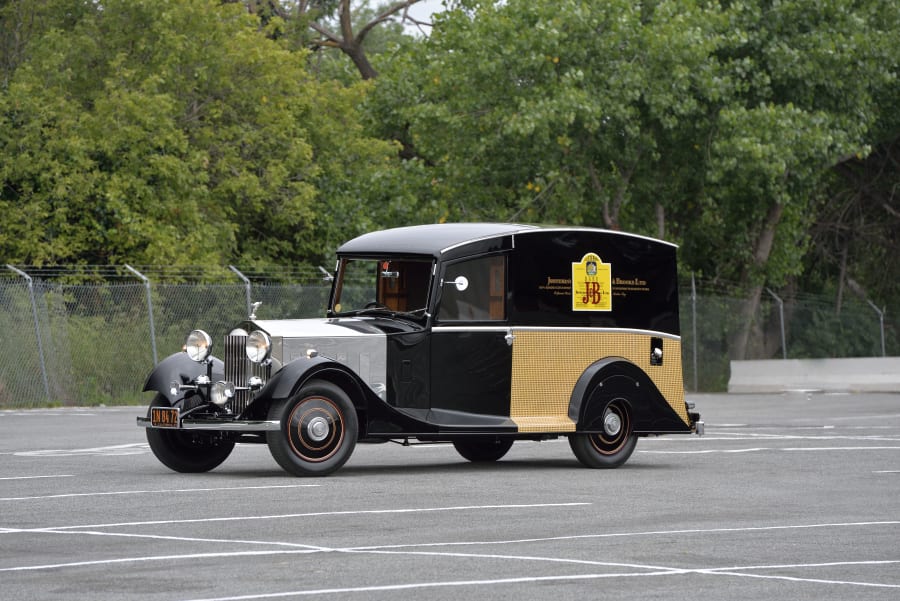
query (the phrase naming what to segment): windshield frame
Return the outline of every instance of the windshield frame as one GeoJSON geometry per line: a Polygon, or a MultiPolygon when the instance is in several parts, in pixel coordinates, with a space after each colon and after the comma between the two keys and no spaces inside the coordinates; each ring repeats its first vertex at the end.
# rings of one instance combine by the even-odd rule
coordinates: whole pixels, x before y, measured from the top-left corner
{"type": "MultiPolygon", "coordinates": [[[[401,317],[421,321],[430,317],[430,313],[437,262],[433,256],[405,254],[374,253],[362,255],[339,255],[327,311],[328,317],[381,316],[401,317]],[[359,300],[348,305],[347,292],[348,277],[358,277],[347,269],[353,263],[371,264],[371,281],[363,281],[365,303],[359,300]],[[390,285],[397,286],[397,292],[390,295],[390,285]],[[412,298],[416,306],[411,308],[406,304],[412,298]],[[411,290],[405,290],[405,286],[413,286],[411,290]]],[[[369,270],[364,269],[358,272],[364,274],[369,270]]]]}

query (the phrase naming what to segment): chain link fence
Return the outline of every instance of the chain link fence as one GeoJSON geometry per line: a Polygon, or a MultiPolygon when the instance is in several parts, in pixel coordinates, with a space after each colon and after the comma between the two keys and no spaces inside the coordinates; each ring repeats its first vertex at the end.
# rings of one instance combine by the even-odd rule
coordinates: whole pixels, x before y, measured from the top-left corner
{"type": "MultiPolygon", "coordinates": [[[[60,405],[143,404],[149,401],[141,389],[155,362],[181,349],[187,333],[196,327],[208,331],[216,342],[248,315],[250,301],[263,301],[257,313],[265,319],[323,317],[330,287],[319,278],[308,278],[305,283],[252,282],[243,276],[241,283],[160,283],[140,275],[127,282],[113,281],[72,285],[53,279],[33,278],[13,267],[0,278],[0,409],[60,405]]],[[[849,300],[836,312],[833,299],[819,297],[781,299],[771,292],[763,298],[752,322],[748,347],[763,358],[802,358],[900,355],[900,337],[890,311],[861,300],[849,300]]],[[[693,392],[726,390],[729,374],[729,342],[739,323],[743,298],[688,280],[680,286],[682,343],[685,387],[693,392]]]]}

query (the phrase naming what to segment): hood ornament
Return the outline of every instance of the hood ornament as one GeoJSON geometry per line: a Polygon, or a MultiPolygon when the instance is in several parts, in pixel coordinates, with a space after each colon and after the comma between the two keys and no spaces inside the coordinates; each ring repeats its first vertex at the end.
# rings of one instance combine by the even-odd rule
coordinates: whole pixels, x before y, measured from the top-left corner
{"type": "Polygon", "coordinates": [[[256,301],[251,304],[250,312],[249,317],[250,320],[254,320],[257,318],[256,313],[256,312],[258,308],[262,303],[262,301],[256,301]]]}

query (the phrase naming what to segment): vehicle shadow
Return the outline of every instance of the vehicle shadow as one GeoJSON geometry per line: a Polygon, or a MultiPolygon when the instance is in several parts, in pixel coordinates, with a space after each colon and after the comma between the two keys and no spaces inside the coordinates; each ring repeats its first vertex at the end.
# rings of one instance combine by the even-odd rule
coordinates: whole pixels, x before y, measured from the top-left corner
{"type": "Polygon", "coordinates": [[[312,476],[307,478],[291,476],[277,467],[261,469],[248,469],[244,467],[229,470],[227,463],[208,474],[215,477],[277,478],[288,478],[294,481],[307,481],[311,483],[325,479],[329,480],[360,477],[389,476],[399,477],[428,475],[481,474],[506,474],[520,472],[550,472],[554,474],[575,473],[587,478],[592,474],[599,475],[605,472],[643,472],[674,469],[678,468],[676,464],[631,462],[613,470],[593,470],[582,466],[574,459],[509,459],[486,463],[476,463],[465,461],[442,461],[420,462],[412,465],[403,463],[377,464],[350,463],[334,473],[321,477],[312,476]]]}

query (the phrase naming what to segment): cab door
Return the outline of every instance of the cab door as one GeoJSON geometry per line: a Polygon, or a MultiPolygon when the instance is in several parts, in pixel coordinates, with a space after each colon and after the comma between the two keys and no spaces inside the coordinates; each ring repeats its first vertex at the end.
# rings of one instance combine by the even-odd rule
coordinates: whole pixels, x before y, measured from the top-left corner
{"type": "Polygon", "coordinates": [[[512,361],[510,330],[507,324],[507,255],[495,254],[448,263],[441,274],[441,295],[432,330],[431,353],[431,408],[480,415],[509,416],[512,361]]]}

